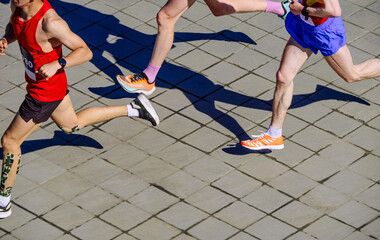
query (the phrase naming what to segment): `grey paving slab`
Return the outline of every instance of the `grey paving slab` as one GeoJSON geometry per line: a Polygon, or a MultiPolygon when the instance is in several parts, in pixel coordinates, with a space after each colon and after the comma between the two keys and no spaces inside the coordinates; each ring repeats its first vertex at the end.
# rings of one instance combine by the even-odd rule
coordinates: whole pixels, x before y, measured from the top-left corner
{"type": "MultiPolygon", "coordinates": [[[[140,119],[125,117],[89,126],[72,135],[64,135],[51,120],[44,123],[22,144],[23,156],[21,168],[12,192],[12,216],[0,222],[0,239],[23,240],[45,239],[71,240],[75,239],[108,240],[249,240],[265,239],[282,240],[357,240],[380,239],[380,208],[379,204],[380,156],[380,77],[350,84],[342,80],[328,65],[321,54],[311,56],[295,78],[293,103],[284,124],[285,149],[279,151],[253,152],[240,148],[239,141],[266,130],[271,120],[272,101],[277,72],[283,49],[289,36],[282,20],[269,13],[247,13],[221,17],[214,17],[204,1],[196,1],[176,24],[175,43],[158,75],[156,92],[149,97],[162,122],[155,129],[147,122],[140,119]]],[[[86,41],[95,55],[91,61],[67,70],[70,97],[77,111],[92,106],[126,105],[136,96],[126,93],[114,82],[116,74],[131,74],[144,69],[152,53],[157,31],[156,14],[167,0],[49,0],[74,31],[86,41]]],[[[380,5],[376,0],[341,0],[342,16],[346,28],[347,42],[355,63],[379,57],[380,5]]],[[[18,44],[11,44],[0,61],[0,131],[6,131],[24,98],[26,83],[18,44]]],[[[10,16],[9,1],[0,1],[0,32],[3,32],[10,16]]],[[[63,52],[66,56],[71,51],[64,47],[63,52]]]]}

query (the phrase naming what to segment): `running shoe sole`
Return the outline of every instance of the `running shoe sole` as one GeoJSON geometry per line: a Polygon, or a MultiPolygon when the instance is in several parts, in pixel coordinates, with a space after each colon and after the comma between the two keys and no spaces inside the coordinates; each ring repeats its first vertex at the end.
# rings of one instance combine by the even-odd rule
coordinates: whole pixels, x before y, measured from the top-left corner
{"type": "Polygon", "coordinates": [[[156,112],[150,102],[146,97],[144,94],[139,94],[137,98],[138,98],[141,103],[144,107],[149,113],[153,118],[155,122],[151,124],[153,124],[153,126],[157,126],[158,125],[160,121],[158,116],[156,112]]]}
{"type": "Polygon", "coordinates": [[[253,147],[246,146],[242,144],[241,144],[242,146],[251,150],[257,150],[272,149],[276,150],[283,149],[284,147],[284,145],[279,145],[269,146],[253,147]]]}
{"type": "Polygon", "coordinates": [[[120,75],[117,75],[116,78],[120,86],[126,91],[130,93],[142,93],[148,96],[152,94],[155,90],[156,88],[154,85],[153,88],[151,90],[137,89],[131,88],[124,84],[122,80],[120,79],[120,75]]]}

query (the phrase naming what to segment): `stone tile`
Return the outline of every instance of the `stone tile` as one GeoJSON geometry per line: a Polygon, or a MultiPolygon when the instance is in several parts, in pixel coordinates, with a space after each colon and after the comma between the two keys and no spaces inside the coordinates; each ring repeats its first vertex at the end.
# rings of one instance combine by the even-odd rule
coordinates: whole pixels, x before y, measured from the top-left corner
{"type": "Polygon", "coordinates": [[[214,239],[227,239],[238,231],[237,229],[215,218],[211,217],[210,217],[205,220],[197,225],[191,228],[188,232],[192,235],[201,240],[214,239]]]}
{"type": "Polygon", "coordinates": [[[176,236],[178,237],[173,238],[173,240],[195,240],[195,238],[189,236],[189,235],[182,234],[180,235],[176,236]]]}
{"type": "Polygon", "coordinates": [[[231,238],[228,239],[233,240],[256,240],[258,239],[252,236],[247,234],[248,233],[242,232],[240,232],[231,238]]]}
{"type": "Polygon", "coordinates": [[[340,137],[342,137],[353,131],[354,129],[358,128],[361,124],[361,123],[350,118],[342,114],[336,112],[332,112],[332,113],[324,117],[315,123],[315,126],[319,127],[336,135],[340,137]]]}
{"type": "Polygon", "coordinates": [[[105,211],[118,204],[121,200],[117,198],[111,194],[97,187],[94,187],[88,191],[84,193],[83,193],[72,200],[71,202],[75,204],[81,208],[93,214],[94,215],[99,215],[105,211]]]}
{"type": "Polygon", "coordinates": [[[195,192],[204,187],[207,184],[183,171],[179,171],[164,179],[160,182],[158,184],[166,190],[172,193],[176,196],[180,198],[185,198],[195,192]]]}
{"type": "Polygon", "coordinates": [[[377,219],[369,224],[363,228],[362,227],[362,232],[371,236],[373,236],[378,239],[380,238],[380,230],[379,232],[380,226],[380,220],[378,217],[377,219]]]}
{"type": "Polygon", "coordinates": [[[21,170],[20,168],[20,173],[25,177],[32,180],[33,181],[38,184],[42,184],[62,174],[65,170],[62,168],[42,158],[39,159],[31,162],[22,166],[21,170]]]}
{"type": "Polygon", "coordinates": [[[101,217],[100,218],[115,226],[124,231],[125,231],[129,230],[150,217],[151,215],[136,207],[126,202],[123,202],[99,216],[101,217]]]}
{"type": "Polygon", "coordinates": [[[166,162],[154,157],[150,157],[135,166],[134,166],[129,169],[129,172],[143,179],[148,182],[152,183],[156,183],[163,179],[164,178],[179,170],[177,168],[173,166],[166,162]]]}
{"type": "Polygon", "coordinates": [[[122,11],[134,17],[143,21],[146,21],[152,18],[154,18],[155,14],[157,13],[159,9],[158,6],[156,6],[150,3],[143,1],[145,2],[139,2],[125,9],[122,11]]]}
{"type": "Polygon", "coordinates": [[[176,59],[176,63],[177,62],[185,66],[190,69],[198,72],[203,70],[218,62],[218,59],[208,54],[203,51],[199,50],[196,49],[176,59]]]}
{"type": "Polygon", "coordinates": [[[19,228],[27,223],[33,221],[31,220],[36,219],[35,215],[34,215],[15,204],[12,204],[12,215],[7,218],[6,217],[6,221],[2,221],[1,224],[1,229],[8,232],[12,232],[14,230],[19,228]]]}
{"type": "Polygon", "coordinates": [[[239,201],[235,201],[235,202],[215,214],[214,216],[237,228],[238,229],[244,229],[258,220],[264,217],[265,215],[266,214],[250,206],[245,203],[239,201]]]}
{"type": "Polygon", "coordinates": [[[180,229],[185,230],[209,216],[207,214],[200,210],[188,204],[183,202],[179,202],[163,212],[159,213],[157,217],[166,222],[180,229]]]}
{"type": "MultiPolygon", "coordinates": [[[[206,76],[209,79],[214,82],[217,82],[223,84],[228,84],[238,79],[247,73],[247,71],[235,66],[235,65],[224,62],[220,62],[207,69],[203,72],[206,76]],[[222,71],[226,69],[230,69],[227,73],[224,71],[222,71]]],[[[241,44],[240,47],[242,47],[241,44]]],[[[220,49],[217,50],[220,51],[220,49]]]]}
{"type": "Polygon", "coordinates": [[[43,184],[42,186],[52,192],[66,200],[70,200],[93,187],[93,184],[78,176],[69,172],[65,172],[57,177],[43,184]]]}
{"type": "Polygon", "coordinates": [[[63,199],[48,191],[41,187],[38,187],[32,191],[27,193],[15,200],[16,203],[26,209],[32,212],[37,215],[41,215],[46,213],[53,209],[54,208],[60,205],[64,202],[63,199]]]}
{"type": "Polygon", "coordinates": [[[274,211],[282,206],[291,200],[291,198],[265,185],[241,199],[243,200],[242,201],[247,203],[267,213],[270,213],[274,211]]]}
{"type": "Polygon", "coordinates": [[[172,138],[152,128],[149,128],[132,138],[128,140],[128,143],[144,151],[149,154],[154,154],[169,146],[175,142],[176,141],[172,138]],[[150,141],[149,144],[149,148],[143,147],[146,146],[146,139],[160,139],[160,141],[150,141]]]}
{"type": "Polygon", "coordinates": [[[286,239],[291,240],[313,240],[317,239],[303,232],[297,232],[297,233],[286,239]]]}
{"type": "Polygon", "coordinates": [[[324,183],[325,185],[333,188],[340,192],[344,193],[350,196],[354,196],[366,189],[373,184],[373,182],[349,170],[343,170],[329,179],[324,183]]]}
{"type": "Polygon", "coordinates": [[[361,232],[357,231],[354,232],[345,238],[343,239],[346,240],[371,240],[374,239],[366,235],[361,232]]]}
{"type": "MultiPolygon", "coordinates": [[[[270,56],[273,58],[277,58],[280,57],[286,44],[286,41],[273,35],[269,34],[258,40],[255,49],[260,52],[270,56]]],[[[263,14],[258,14],[261,15],[263,14]]]]}
{"type": "Polygon", "coordinates": [[[117,236],[119,237],[114,238],[114,240],[135,240],[137,239],[131,236],[126,234],[122,234],[122,235],[117,236]]]}
{"type": "Polygon", "coordinates": [[[138,239],[152,239],[161,240],[172,239],[172,238],[180,233],[180,230],[179,230],[164,222],[156,218],[152,218],[147,221],[130,231],[129,234],[130,234],[138,239]]]}
{"type": "Polygon", "coordinates": [[[82,164],[71,169],[72,172],[77,175],[85,179],[94,184],[99,184],[123,171],[111,164],[99,158],[95,157],[82,164]]]}
{"type": "Polygon", "coordinates": [[[346,202],[350,200],[350,198],[342,194],[337,191],[327,187],[323,185],[319,185],[304,195],[300,198],[300,201],[313,208],[319,211],[324,213],[328,213],[336,209],[340,206],[344,204],[346,202]]]}
{"type": "Polygon", "coordinates": [[[291,137],[290,140],[294,141],[297,143],[302,144],[302,146],[306,147],[312,150],[317,151],[325,147],[335,141],[336,138],[331,134],[324,131],[313,126],[310,126],[305,129],[291,137]]]}
{"type": "Polygon", "coordinates": [[[198,208],[210,214],[211,214],[219,210],[234,201],[235,201],[235,198],[220,191],[212,187],[208,186],[206,186],[206,187],[191,195],[185,199],[185,201],[198,208]]]}
{"type": "Polygon", "coordinates": [[[321,151],[319,153],[320,156],[324,158],[335,162],[336,163],[346,167],[361,157],[365,154],[365,151],[345,141],[339,139],[335,140],[332,144],[321,151]]]}
{"type": "MultiPolygon", "coordinates": [[[[124,142],[120,143],[126,145],[125,140],[133,137],[142,132],[149,127],[150,127],[150,123],[146,122],[148,121],[143,121],[140,119],[131,118],[127,117],[128,118],[120,117],[122,118],[117,118],[105,123],[100,128],[109,134],[123,141],[124,142]]],[[[125,104],[125,102],[132,102],[130,101],[126,101],[122,104],[125,104]]],[[[116,103],[111,103],[114,104],[116,103]]]]}
{"type": "Polygon", "coordinates": [[[201,128],[199,124],[193,121],[189,120],[189,119],[177,114],[175,114],[162,121],[158,127],[161,130],[167,134],[175,138],[179,139],[185,136],[199,128],[201,128]]]}
{"type": "Polygon", "coordinates": [[[317,219],[323,215],[323,213],[312,208],[298,201],[294,201],[283,207],[277,211],[273,213],[273,217],[274,216],[282,220],[287,223],[296,227],[297,228],[301,228],[309,224],[317,219]]]}
{"type": "Polygon", "coordinates": [[[246,175],[238,171],[232,171],[232,172],[223,177],[212,184],[212,186],[216,187],[238,198],[241,198],[258,188],[262,185],[261,182],[249,177],[246,175]]]}
{"type": "Polygon", "coordinates": [[[264,182],[268,182],[273,179],[277,177],[279,175],[287,171],[289,168],[285,166],[282,164],[276,162],[265,156],[260,156],[246,163],[239,167],[239,170],[253,177],[254,178],[264,182]]]}
{"type": "Polygon", "coordinates": [[[183,138],[183,141],[197,148],[198,149],[208,152],[210,152],[224,143],[230,139],[227,137],[213,130],[206,127],[202,127],[197,131],[183,138]]]}
{"type": "Polygon", "coordinates": [[[149,184],[143,180],[127,172],[120,172],[120,173],[100,184],[99,186],[105,190],[123,199],[127,199],[149,187],[149,184]]]}
{"type": "Polygon", "coordinates": [[[378,201],[380,197],[380,185],[377,183],[372,186],[358,195],[355,199],[369,206],[378,210],[380,210],[380,202],[378,201]]]}
{"type": "Polygon", "coordinates": [[[176,198],[161,190],[156,187],[151,186],[145,190],[131,198],[129,200],[130,203],[151,214],[155,214],[165,209],[179,201],[180,200],[176,198]]]}
{"type": "Polygon", "coordinates": [[[297,231],[296,230],[296,229],[270,216],[266,216],[266,217],[254,224],[247,228],[245,231],[260,239],[267,240],[284,239],[291,234],[297,231]]]}
{"type": "Polygon", "coordinates": [[[308,159],[312,154],[313,156],[313,152],[303,147],[298,144],[291,141],[286,140],[285,139],[284,144],[286,151],[274,151],[271,153],[271,157],[275,157],[276,161],[283,163],[289,167],[293,167],[297,165],[302,161],[305,159],[308,159]]]}
{"type": "Polygon", "coordinates": [[[149,155],[143,151],[138,149],[135,147],[129,144],[125,143],[122,143],[107,151],[99,155],[100,159],[104,159],[113,164],[117,167],[122,169],[127,170],[146,159],[150,156],[149,155]]]}
{"type": "Polygon", "coordinates": [[[75,228],[81,225],[90,220],[94,217],[93,215],[83,210],[77,206],[71,203],[66,203],[56,208],[44,215],[44,218],[50,222],[58,226],[67,231],[75,228]]]}
{"type": "Polygon", "coordinates": [[[210,156],[205,156],[198,160],[185,167],[184,170],[203,181],[208,182],[212,182],[224,176],[233,170],[233,168],[222,162],[210,156]]]}
{"type": "Polygon", "coordinates": [[[81,239],[89,239],[98,240],[111,239],[121,234],[120,230],[102,221],[97,218],[94,218],[77,228],[71,231],[72,234],[77,237],[81,239]]]}
{"type": "Polygon", "coordinates": [[[39,219],[34,219],[23,226],[19,228],[12,232],[12,235],[19,239],[35,239],[48,240],[55,239],[63,235],[63,232],[55,227],[39,219]],[[43,229],[43,231],[40,230],[43,229]]]}
{"type": "Polygon", "coordinates": [[[76,238],[70,235],[66,234],[56,239],[57,240],[75,240],[76,238]]]}
{"type": "Polygon", "coordinates": [[[330,216],[338,219],[356,228],[358,228],[369,222],[378,216],[378,212],[362,204],[352,200],[351,201],[345,204],[339,208],[329,214],[330,216]]]}
{"type": "Polygon", "coordinates": [[[377,116],[380,109],[380,107],[376,105],[372,104],[369,106],[363,106],[363,104],[361,104],[354,102],[350,102],[345,105],[339,108],[339,111],[351,117],[352,118],[363,121],[367,121],[377,116]]]}
{"type": "Polygon", "coordinates": [[[154,155],[157,157],[179,168],[181,168],[202,157],[205,154],[200,151],[188,145],[184,144],[180,142],[177,142],[173,144],[162,150],[156,154],[154,155]]]}
{"type": "Polygon", "coordinates": [[[304,176],[293,171],[289,171],[269,182],[269,185],[295,198],[297,198],[316,186],[318,183],[304,176]]]}
{"type": "Polygon", "coordinates": [[[87,152],[82,150],[80,147],[70,145],[68,146],[61,146],[57,147],[54,151],[48,152],[44,159],[48,159],[51,163],[57,164],[56,165],[66,169],[70,169],[73,167],[77,166],[93,157],[93,154],[91,154],[87,152]]]}
{"type": "Polygon", "coordinates": [[[328,178],[342,169],[343,167],[338,165],[334,162],[323,158],[317,155],[313,155],[312,157],[306,160],[293,169],[312,179],[316,181],[321,181],[328,178]]]}
{"type": "Polygon", "coordinates": [[[365,176],[373,180],[374,181],[379,181],[380,179],[380,163],[379,158],[373,155],[368,155],[363,158],[357,161],[348,168],[358,173],[363,176],[365,176]]]}
{"type": "Polygon", "coordinates": [[[338,239],[342,239],[354,231],[354,229],[353,228],[338,221],[327,216],[324,216],[304,229],[304,231],[318,238],[319,239],[334,240],[338,239]]]}
{"type": "Polygon", "coordinates": [[[12,198],[15,199],[36,188],[38,185],[32,181],[24,177],[20,174],[17,175],[14,186],[12,190],[12,198]]]}

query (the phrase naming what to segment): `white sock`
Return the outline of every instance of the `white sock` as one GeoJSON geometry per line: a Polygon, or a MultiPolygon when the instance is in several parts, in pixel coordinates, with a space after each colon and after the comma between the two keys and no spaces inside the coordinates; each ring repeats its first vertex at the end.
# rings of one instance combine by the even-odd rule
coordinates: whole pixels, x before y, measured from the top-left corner
{"type": "Polygon", "coordinates": [[[282,129],[279,129],[272,126],[271,125],[268,129],[267,134],[271,136],[272,137],[277,138],[281,136],[282,134],[282,129]]]}
{"type": "Polygon", "coordinates": [[[127,104],[128,114],[129,117],[139,117],[139,112],[138,110],[133,108],[131,104],[127,104]]]}
{"type": "Polygon", "coordinates": [[[6,197],[0,196],[0,206],[3,207],[7,206],[10,201],[11,196],[6,197]]]}

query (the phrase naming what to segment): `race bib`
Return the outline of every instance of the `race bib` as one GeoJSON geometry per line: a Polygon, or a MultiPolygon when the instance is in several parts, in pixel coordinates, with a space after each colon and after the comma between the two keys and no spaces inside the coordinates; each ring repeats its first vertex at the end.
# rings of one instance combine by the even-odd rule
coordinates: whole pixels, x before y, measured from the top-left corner
{"type": "Polygon", "coordinates": [[[29,78],[35,81],[36,81],[35,67],[34,58],[32,54],[31,54],[25,49],[20,45],[20,48],[25,68],[25,71],[29,78]]]}

